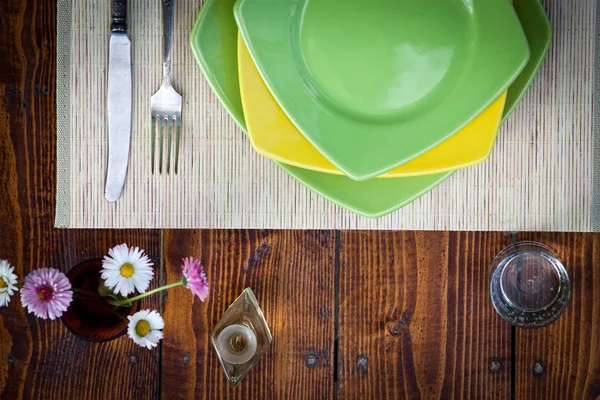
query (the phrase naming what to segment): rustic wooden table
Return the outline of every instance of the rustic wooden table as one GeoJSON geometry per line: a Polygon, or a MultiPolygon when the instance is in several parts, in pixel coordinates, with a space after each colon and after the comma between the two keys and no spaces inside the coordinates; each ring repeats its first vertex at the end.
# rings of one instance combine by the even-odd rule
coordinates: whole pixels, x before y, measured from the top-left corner
{"type": "Polygon", "coordinates": [[[13,262],[20,276],[40,266],[68,269],[82,260],[102,256],[110,246],[124,242],[145,248],[156,265],[158,284],[177,278],[180,257],[193,254],[204,261],[212,288],[207,303],[195,302],[185,289],[177,288],[144,304],[160,309],[166,319],[165,337],[160,348],[150,351],[137,347],[126,336],[106,344],[93,344],[76,339],[57,321],[41,321],[25,313],[17,299],[0,310],[0,392],[3,398],[67,399],[232,398],[398,398],[591,399],[600,397],[600,234],[522,233],[517,238],[539,240],[554,248],[565,262],[572,281],[572,300],[565,314],[550,327],[534,331],[517,330],[501,320],[493,310],[488,294],[489,268],[494,255],[510,242],[504,233],[286,231],[53,230],[55,178],[55,4],[50,0],[8,0],[0,2],[0,227],[0,256],[13,262]],[[229,389],[209,340],[209,332],[226,308],[247,285],[253,288],[271,326],[274,344],[237,390],[229,389]]]}

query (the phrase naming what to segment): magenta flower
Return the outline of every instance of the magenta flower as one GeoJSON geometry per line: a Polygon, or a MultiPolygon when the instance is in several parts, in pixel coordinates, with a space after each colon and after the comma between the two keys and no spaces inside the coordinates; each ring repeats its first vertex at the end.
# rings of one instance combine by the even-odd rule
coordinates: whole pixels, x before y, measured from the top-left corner
{"type": "Polygon", "coordinates": [[[205,273],[200,261],[191,257],[183,259],[184,263],[182,266],[182,271],[184,278],[184,285],[195,295],[199,297],[201,301],[205,301],[209,293],[209,287],[205,273]]]}
{"type": "Polygon", "coordinates": [[[61,316],[67,309],[72,300],[73,294],[69,280],[63,273],[55,269],[41,268],[42,269],[32,271],[25,279],[23,288],[21,290],[21,301],[23,305],[27,307],[29,312],[40,318],[53,320],[61,316]]]}

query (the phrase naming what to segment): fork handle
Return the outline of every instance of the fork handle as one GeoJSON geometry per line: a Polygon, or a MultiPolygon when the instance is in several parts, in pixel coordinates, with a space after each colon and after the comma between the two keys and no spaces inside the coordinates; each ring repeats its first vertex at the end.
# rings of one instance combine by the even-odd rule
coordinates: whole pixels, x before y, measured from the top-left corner
{"type": "Polygon", "coordinates": [[[112,5],[111,32],[116,33],[126,33],[127,29],[126,20],[127,4],[127,0],[112,0],[112,5]]]}
{"type": "Polygon", "coordinates": [[[171,61],[172,39],[172,35],[174,11],[174,4],[175,0],[162,0],[163,5],[162,9],[163,21],[163,87],[167,87],[171,85],[171,61]]]}

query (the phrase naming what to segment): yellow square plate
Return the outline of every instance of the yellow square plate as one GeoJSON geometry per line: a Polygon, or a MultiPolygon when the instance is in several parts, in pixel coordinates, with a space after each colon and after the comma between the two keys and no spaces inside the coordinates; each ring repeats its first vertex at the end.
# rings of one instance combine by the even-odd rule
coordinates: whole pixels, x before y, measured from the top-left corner
{"type": "MultiPolygon", "coordinates": [[[[341,171],[328,161],[299,131],[286,115],[270,92],[260,75],[241,36],[238,33],[238,58],[241,98],[247,125],[248,134],[255,149],[259,154],[276,161],[306,169],[333,174],[342,175],[341,171]]],[[[393,178],[426,175],[451,171],[481,163],[488,157],[493,147],[503,114],[507,92],[505,91],[486,109],[460,131],[443,142],[420,156],[380,176],[386,178],[393,178]]]]}

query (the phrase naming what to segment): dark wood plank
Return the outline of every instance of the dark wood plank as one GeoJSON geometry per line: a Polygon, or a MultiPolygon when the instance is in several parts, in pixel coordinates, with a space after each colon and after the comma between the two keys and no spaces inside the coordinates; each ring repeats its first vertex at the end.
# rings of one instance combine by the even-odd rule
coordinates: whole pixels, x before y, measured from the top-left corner
{"type": "Polygon", "coordinates": [[[510,398],[511,343],[510,328],[495,312],[489,300],[489,267],[495,254],[508,243],[508,238],[501,233],[395,232],[343,232],[341,236],[339,312],[339,398],[510,398]]]}
{"type": "Polygon", "coordinates": [[[554,323],[548,327],[536,330],[516,330],[516,365],[515,390],[517,399],[541,398],[546,399],[600,399],[600,234],[556,233],[535,234],[529,233],[519,233],[518,240],[535,240],[547,245],[556,251],[567,269],[572,285],[572,295],[570,303],[562,316],[554,323]]]}
{"type": "MultiPolygon", "coordinates": [[[[0,258],[7,259],[14,265],[20,278],[37,267],[55,267],[65,271],[80,261],[102,255],[113,245],[125,242],[143,247],[160,266],[160,231],[58,231],[53,229],[55,178],[55,43],[56,5],[54,1],[38,0],[0,1],[0,69],[0,209],[0,258]]],[[[57,321],[41,321],[25,313],[18,298],[13,298],[10,307],[0,307],[0,395],[4,399],[32,398],[82,399],[107,398],[154,398],[158,396],[159,385],[160,351],[152,352],[136,347],[126,336],[108,344],[93,344],[76,339],[57,321]]],[[[160,306],[160,299],[156,298],[145,304],[155,307],[160,306]]]]}
{"type": "Polygon", "coordinates": [[[181,258],[188,255],[200,258],[205,266],[211,287],[211,293],[206,303],[195,301],[187,290],[181,287],[169,292],[165,307],[166,326],[163,347],[162,392],[164,398],[253,398],[257,399],[278,398],[294,398],[311,399],[332,398],[333,392],[334,277],[335,233],[328,231],[249,231],[245,230],[175,231],[165,231],[165,268],[168,282],[180,280],[181,258]],[[253,289],[272,331],[273,344],[236,390],[230,389],[210,341],[210,332],[230,303],[248,286],[253,289]]]}

